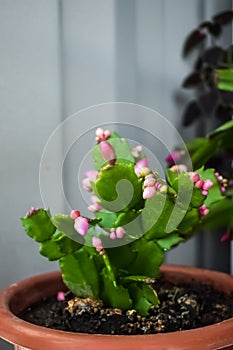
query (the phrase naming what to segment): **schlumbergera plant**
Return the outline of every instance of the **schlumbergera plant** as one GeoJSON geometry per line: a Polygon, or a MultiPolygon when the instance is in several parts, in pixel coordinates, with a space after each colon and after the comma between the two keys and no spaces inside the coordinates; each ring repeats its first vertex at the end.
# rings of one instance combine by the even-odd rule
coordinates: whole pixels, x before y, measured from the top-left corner
{"type": "Polygon", "coordinates": [[[174,166],[166,170],[166,180],[162,179],[157,172],[153,172],[149,167],[147,159],[140,146],[131,149],[127,141],[119,137],[117,133],[98,128],[96,132],[96,144],[93,148],[92,153],[95,170],[86,172],[83,182],[83,186],[88,192],[93,192],[92,201],[89,208],[94,214],[93,219],[82,216],[78,210],[72,210],[70,215],[55,214],[51,216],[49,210],[32,208],[21,221],[27,234],[41,244],[40,253],[52,261],[58,260],[64,282],[73,293],[81,298],[101,299],[105,306],[126,310],[134,308],[142,315],[147,315],[151,307],[160,305],[156,291],[156,283],[165,252],[194,235],[195,231],[207,222],[212,209],[216,204],[224,202],[224,184],[219,182],[219,175],[212,169],[205,169],[201,167],[194,172],[188,171],[184,165],[174,166]]]}

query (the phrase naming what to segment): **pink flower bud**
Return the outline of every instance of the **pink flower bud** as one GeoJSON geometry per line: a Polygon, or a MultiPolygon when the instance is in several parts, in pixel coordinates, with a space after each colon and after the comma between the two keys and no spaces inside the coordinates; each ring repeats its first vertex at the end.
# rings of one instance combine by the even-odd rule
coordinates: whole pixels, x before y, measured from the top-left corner
{"type": "Polygon", "coordinates": [[[199,209],[200,214],[203,215],[207,215],[209,212],[209,210],[207,209],[205,204],[203,204],[199,209]]]}
{"type": "Polygon", "coordinates": [[[96,139],[97,143],[99,143],[106,140],[111,137],[111,132],[109,130],[105,130],[105,131],[101,128],[97,128],[96,131],[96,139]]]}
{"type": "Polygon", "coordinates": [[[148,166],[148,162],[147,158],[144,158],[140,160],[135,164],[134,170],[138,178],[139,178],[149,174],[152,171],[150,170],[148,174],[147,173],[147,169],[149,169],[148,166]]]}
{"type": "Polygon", "coordinates": [[[156,190],[160,190],[161,189],[163,185],[157,181],[156,180],[155,187],[156,190]]]}
{"type": "Polygon", "coordinates": [[[150,187],[154,186],[156,182],[155,178],[150,178],[145,180],[143,185],[145,186],[143,187],[150,187]]]}
{"type": "Polygon", "coordinates": [[[208,195],[208,190],[203,190],[202,193],[204,195],[208,195]]]}
{"type": "Polygon", "coordinates": [[[60,301],[64,301],[65,299],[65,293],[62,291],[58,291],[57,296],[57,300],[60,301]]]}
{"type": "Polygon", "coordinates": [[[143,192],[143,199],[148,199],[153,197],[156,192],[156,191],[155,187],[146,187],[143,192]]]}
{"type": "Polygon", "coordinates": [[[135,158],[139,157],[142,151],[142,146],[140,145],[135,146],[137,147],[132,148],[131,153],[135,158]]]}
{"type": "Polygon", "coordinates": [[[116,235],[118,239],[119,237],[119,239],[123,237],[126,233],[123,227],[117,227],[116,230],[116,235]]]}
{"type": "Polygon", "coordinates": [[[92,243],[93,247],[95,247],[97,251],[97,252],[102,253],[103,253],[104,249],[103,251],[103,247],[102,242],[100,238],[94,236],[93,238],[92,236],[92,243]]]}
{"type": "Polygon", "coordinates": [[[225,187],[221,187],[221,191],[223,194],[226,190],[225,187]]]}
{"type": "Polygon", "coordinates": [[[198,188],[202,188],[204,183],[204,181],[202,180],[200,180],[196,182],[195,186],[198,188]]]}
{"type": "Polygon", "coordinates": [[[79,216],[79,217],[75,219],[74,229],[75,227],[75,229],[81,236],[85,236],[88,230],[88,220],[86,218],[79,216]]]}
{"type": "Polygon", "coordinates": [[[98,173],[96,170],[93,170],[85,172],[84,177],[85,175],[84,181],[83,179],[82,184],[83,188],[89,192],[91,192],[92,191],[91,182],[95,182],[97,179],[99,174],[98,173]]]}
{"type": "Polygon", "coordinates": [[[99,211],[103,208],[102,207],[100,204],[96,203],[95,203],[93,204],[92,204],[88,206],[88,210],[92,211],[93,212],[99,211]]]}
{"type": "Polygon", "coordinates": [[[203,190],[208,190],[213,186],[213,182],[210,180],[205,180],[203,186],[202,185],[203,190]]]}
{"type": "Polygon", "coordinates": [[[180,159],[180,152],[176,151],[175,151],[171,153],[166,157],[166,162],[170,165],[174,164],[174,163],[180,159]]]}
{"type": "Polygon", "coordinates": [[[195,183],[200,180],[200,175],[196,172],[191,172],[190,174],[190,178],[191,182],[195,183]]]}
{"type": "Polygon", "coordinates": [[[111,132],[109,130],[105,130],[104,133],[105,140],[109,138],[110,136],[111,138],[111,132]]]}
{"type": "Polygon", "coordinates": [[[184,164],[180,164],[178,165],[174,165],[169,169],[172,171],[177,173],[186,172],[187,172],[187,168],[184,164]]]}
{"type": "Polygon", "coordinates": [[[70,218],[74,220],[78,218],[80,215],[80,211],[76,210],[72,210],[70,214],[70,218]]]}
{"type": "Polygon", "coordinates": [[[27,212],[25,216],[26,218],[31,216],[36,213],[39,209],[37,208],[31,207],[31,209],[27,212]]]}
{"type": "Polygon", "coordinates": [[[94,212],[99,211],[103,208],[102,207],[99,203],[99,198],[97,196],[93,195],[92,197],[91,195],[91,200],[93,204],[92,204],[88,207],[88,211],[89,210],[94,212]]]}
{"type": "Polygon", "coordinates": [[[221,238],[220,241],[222,243],[229,241],[230,241],[230,236],[228,232],[226,233],[224,233],[221,238]]]}
{"type": "Polygon", "coordinates": [[[106,141],[102,141],[100,144],[100,150],[105,161],[106,161],[110,164],[108,165],[114,165],[116,161],[116,156],[115,151],[111,144],[110,143],[106,141]]]}
{"type": "Polygon", "coordinates": [[[114,240],[118,237],[117,236],[115,231],[110,232],[110,236],[109,234],[110,239],[114,240]]]}
{"type": "Polygon", "coordinates": [[[97,137],[102,137],[102,136],[104,132],[102,128],[97,128],[95,133],[97,137]]]}

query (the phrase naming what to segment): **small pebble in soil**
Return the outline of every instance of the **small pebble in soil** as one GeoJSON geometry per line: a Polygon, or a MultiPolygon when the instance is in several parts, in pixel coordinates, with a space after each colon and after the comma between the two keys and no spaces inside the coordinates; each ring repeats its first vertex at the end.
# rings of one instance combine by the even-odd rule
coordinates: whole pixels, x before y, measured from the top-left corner
{"type": "Polygon", "coordinates": [[[99,300],[93,300],[89,298],[83,299],[75,297],[70,293],[65,293],[65,301],[60,301],[55,297],[47,299],[27,309],[19,316],[26,321],[42,326],[59,330],[87,333],[110,334],[149,334],[171,332],[196,328],[219,322],[229,318],[233,316],[233,295],[227,295],[218,291],[207,285],[192,284],[188,285],[177,285],[161,280],[155,285],[161,302],[159,308],[152,307],[148,316],[145,317],[141,316],[134,310],[123,311],[116,308],[104,308],[103,303],[99,300]]]}

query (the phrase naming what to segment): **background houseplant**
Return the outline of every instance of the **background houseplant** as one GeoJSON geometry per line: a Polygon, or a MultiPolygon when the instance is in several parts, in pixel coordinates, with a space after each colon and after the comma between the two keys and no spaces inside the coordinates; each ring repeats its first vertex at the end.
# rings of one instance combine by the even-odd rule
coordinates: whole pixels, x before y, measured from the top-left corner
{"type": "MultiPolygon", "coordinates": [[[[219,76],[218,69],[223,76],[225,70],[228,71],[232,68],[232,51],[231,38],[226,40],[227,27],[230,28],[233,13],[230,9],[226,11],[222,11],[212,16],[211,20],[206,20],[200,23],[186,38],[183,49],[183,53],[185,58],[191,55],[194,60],[192,66],[192,70],[184,80],[183,85],[184,88],[194,90],[195,94],[193,99],[187,104],[182,117],[182,123],[184,127],[192,126],[196,130],[195,135],[202,136],[209,133],[217,127],[232,119],[233,93],[226,87],[225,80],[219,85],[219,76]]],[[[216,253],[219,249],[218,242],[221,236],[221,230],[212,237],[212,232],[198,237],[197,241],[202,257],[200,262],[201,266],[205,266],[224,271],[229,271],[230,263],[230,248],[228,244],[221,247],[221,251],[224,257],[221,262],[217,262],[215,258],[216,253]],[[212,253],[206,255],[205,251],[212,245],[212,253]]],[[[231,147],[226,147],[225,149],[215,153],[208,161],[208,166],[213,167],[227,177],[232,177],[232,151],[231,147]]],[[[222,232],[226,231],[231,229],[226,227],[222,232]]]]}

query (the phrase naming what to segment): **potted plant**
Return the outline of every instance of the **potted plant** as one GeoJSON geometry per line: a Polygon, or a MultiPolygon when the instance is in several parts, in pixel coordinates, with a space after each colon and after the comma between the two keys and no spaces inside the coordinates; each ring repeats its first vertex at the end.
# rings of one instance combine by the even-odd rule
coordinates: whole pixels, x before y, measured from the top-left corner
{"type": "MultiPolygon", "coordinates": [[[[161,272],[166,282],[185,283],[206,283],[221,291],[228,293],[233,292],[233,281],[230,276],[216,272],[176,266],[161,267],[165,252],[194,235],[197,230],[213,223],[217,226],[225,224],[233,225],[232,218],[233,202],[229,197],[227,181],[212,169],[206,169],[197,161],[197,169],[193,171],[184,165],[175,165],[167,169],[166,179],[161,179],[158,173],[151,170],[140,146],[132,149],[129,144],[116,133],[98,128],[96,132],[96,143],[92,152],[95,169],[86,173],[83,182],[84,189],[93,193],[92,204],[88,207],[94,214],[93,218],[84,217],[76,208],[66,215],[60,214],[51,215],[49,210],[31,208],[22,221],[26,233],[40,244],[40,253],[50,260],[58,260],[61,271],[32,278],[11,286],[0,294],[0,335],[14,344],[16,349],[120,349],[133,349],[137,347],[141,349],[209,349],[232,348],[233,344],[232,328],[233,318],[203,328],[160,334],[146,334],[164,329],[163,321],[156,318],[155,314],[160,302],[157,292],[157,282],[161,272]],[[42,300],[56,295],[70,317],[72,325],[81,314],[91,311],[82,322],[93,326],[95,331],[75,333],[41,327],[22,320],[20,315],[25,309],[42,300]],[[111,335],[111,327],[104,326],[108,331],[104,335],[101,326],[112,319],[112,328],[122,314],[126,319],[126,325],[130,330],[129,335],[119,333],[111,335]],[[104,320],[92,319],[93,314],[104,315],[104,320]],[[147,319],[153,315],[154,319],[147,319]]],[[[202,149],[202,154],[196,157],[199,161],[208,154],[216,139],[222,144],[233,135],[233,125],[227,125],[206,138],[207,142],[202,149]]],[[[196,305],[194,301],[185,299],[185,307],[196,305]]],[[[200,151],[196,145],[193,149],[194,155],[200,151]]]]}

